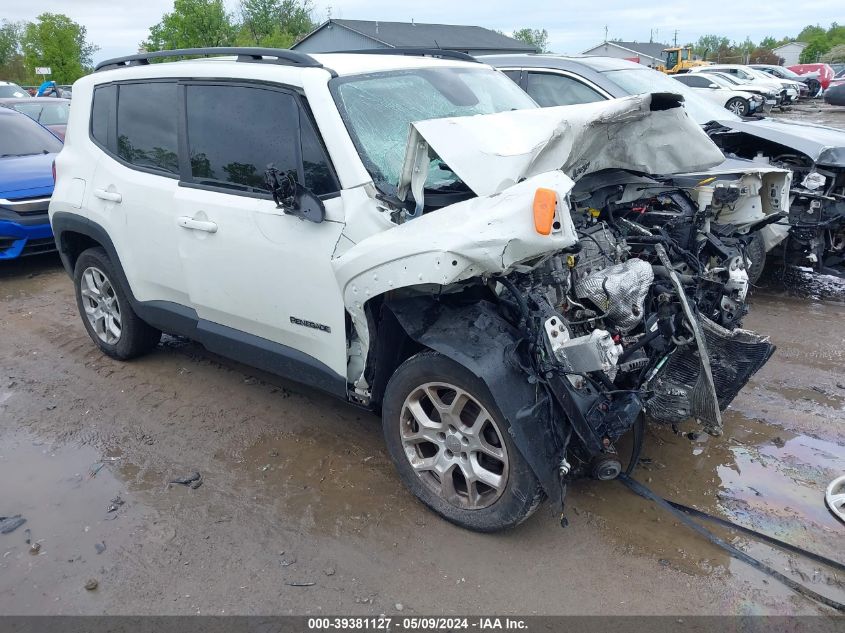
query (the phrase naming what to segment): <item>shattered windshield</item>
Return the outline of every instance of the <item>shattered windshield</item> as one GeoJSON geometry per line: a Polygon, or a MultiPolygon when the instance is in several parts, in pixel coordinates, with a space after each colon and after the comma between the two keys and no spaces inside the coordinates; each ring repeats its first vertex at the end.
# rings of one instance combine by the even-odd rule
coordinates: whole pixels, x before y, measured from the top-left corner
{"type": "MultiPolygon", "coordinates": [[[[330,85],[339,110],[362,159],[376,183],[397,187],[402,167],[411,123],[429,119],[494,113],[516,109],[537,108],[535,102],[511,80],[499,72],[483,66],[475,68],[441,67],[384,72],[333,79],[330,85]]],[[[460,179],[438,159],[434,159],[426,183],[426,189],[446,189],[460,179]]]]}
{"type": "Polygon", "coordinates": [[[691,118],[699,124],[704,125],[712,121],[740,121],[739,117],[696,93],[694,89],[660,72],[645,68],[626,68],[621,70],[611,70],[604,73],[606,77],[630,94],[639,94],[657,92],[669,92],[681,94],[684,98],[684,106],[691,118]]]}

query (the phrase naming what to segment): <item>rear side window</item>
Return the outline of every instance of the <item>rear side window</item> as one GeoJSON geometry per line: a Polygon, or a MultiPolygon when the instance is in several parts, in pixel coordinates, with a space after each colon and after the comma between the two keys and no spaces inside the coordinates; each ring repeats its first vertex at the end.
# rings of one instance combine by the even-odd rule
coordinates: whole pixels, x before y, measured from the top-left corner
{"type": "Polygon", "coordinates": [[[156,82],[140,84],[123,84],[119,86],[117,116],[117,153],[120,158],[135,166],[158,170],[177,175],[179,174],[178,153],[178,105],[177,84],[173,82],[156,82]]]}
{"type": "Polygon", "coordinates": [[[117,90],[117,85],[100,86],[94,90],[91,120],[91,135],[104,148],[110,149],[114,146],[113,131],[114,118],[116,114],[117,90]]]}
{"type": "Polygon", "coordinates": [[[595,91],[579,81],[570,77],[556,74],[531,72],[529,70],[526,91],[539,104],[544,107],[567,105],[596,102],[606,99],[595,91]]]}

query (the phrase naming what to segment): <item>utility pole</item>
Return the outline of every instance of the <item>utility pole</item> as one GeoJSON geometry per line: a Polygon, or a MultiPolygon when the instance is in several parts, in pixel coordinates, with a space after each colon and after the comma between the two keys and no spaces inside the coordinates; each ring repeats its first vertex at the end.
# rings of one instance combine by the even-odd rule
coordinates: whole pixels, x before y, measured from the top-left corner
{"type": "Polygon", "coordinates": [[[673,43],[674,47],[677,47],[677,43],[678,31],[677,28],[674,32],[674,36],[673,40],[674,44],[673,43]]]}

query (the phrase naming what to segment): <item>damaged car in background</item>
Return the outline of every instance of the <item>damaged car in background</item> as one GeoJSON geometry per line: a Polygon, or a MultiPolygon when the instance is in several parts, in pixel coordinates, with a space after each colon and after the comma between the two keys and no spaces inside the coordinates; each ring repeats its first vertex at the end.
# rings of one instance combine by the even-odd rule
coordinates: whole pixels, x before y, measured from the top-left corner
{"type": "Polygon", "coordinates": [[[802,122],[768,118],[741,118],[700,97],[694,90],[663,74],[629,61],[602,57],[564,57],[552,55],[506,55],[479,58],[502,69],[542,105],[559,105],[623,97],[627,95],[660,91],[680,93],[684,97],[686,110],[728,157],[745,159],[747,168],[752,171],[757,167],[773,167],[789,170],[792,176],[788,205],[776,210],[757,226],[751,225],[746,233],[749,237],[750,277],[753,284],[763,269],[766,259],[841,277],[845,275],[845,132],[834,128],[802,122]],[[550,103],[543,103],[540,87],[552,81],[556,83],[557,97],[550,103]]]}
{"type": "MultiPolygon", "coordinates": [[[[687,115],[677,94],[648,94],[581,106],[541,108],[501,73],[461,55],[330,54],[310,56],[284,50],[208,49],[205,53],[237,57],[149,65],[148,58],[179,55],[179,51],[149,53],[106,62],[74,86],[75,102],[50,213],[62,260],[72,275],[84,326],[103,353],[125,360],[151,350],[163,331],[192,338],[215,352],[317,387],[381,414],[387,448],[405,485],[426,505],[457,525],[484,532],[505,529],[526,520],[546,495],[562,504],[568,483],[579,477],[614,479],[625,467],[616,447],[619,438],[641,429],[645,417],[667,425],[694,419],[713,436],[722,433],[722,412],[775,349],[766,337],[739,327],[749,280],[739,245],[710,231],[712,202],[734,208],[753,194],[717,187],[724,155],[687,115]],[[275,97],[292,112],[294,164],[268,166],[262,182],[229,180],[216,187],[212,165],[197,162],[184,126],[174,129],[180,148],[165,165],[178,172],[133,169],[109,157],[119,147],[110,135],[96,145],[87,131],[107,129],[125,88],[173,83],[174,107],[185,108],[190,129],[194,92],[216,89],[212,104],[246,90],[242,104],[275,97]],[[161,277],[133,256],[141,238],[123,222],[124,208],[145,202],[130,185],[144,176],[143,196],[174,190],[173,204],[136,217],[176,231],[181,241],[175,270],[202,272],[187,285],[187,294],[165,294],[161,277]],[[269,271],[261,294],[243,282],[243,272],[269,271]],[[78,180],[91,181],[103,203],[78,197],[78,180]],[[175,100],[176,88],[187,90],[188,99],[175,100]],[[94,109],[94,93],[109,97],[94,109]],[[174,188],[174,174],[190,186],[174,188]]],[[[250,116],[242,118],[243,133],[260,140],[250,116]]],[[[276,149],[287,126],[266,134],[276,149]]]]}

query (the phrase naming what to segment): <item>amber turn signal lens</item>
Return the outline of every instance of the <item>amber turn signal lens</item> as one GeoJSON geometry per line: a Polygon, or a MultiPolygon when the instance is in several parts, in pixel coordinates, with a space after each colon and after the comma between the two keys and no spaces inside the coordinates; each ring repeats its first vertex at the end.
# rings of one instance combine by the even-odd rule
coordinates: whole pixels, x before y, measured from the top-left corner
{"type": "Polygon", "coordinates": [[[533,205],[533,209],[535,229],[540,235],[550,235],[554,220],[557,195],[554,190],[543,188],[538,188],[535,193],[533,205]]]}

